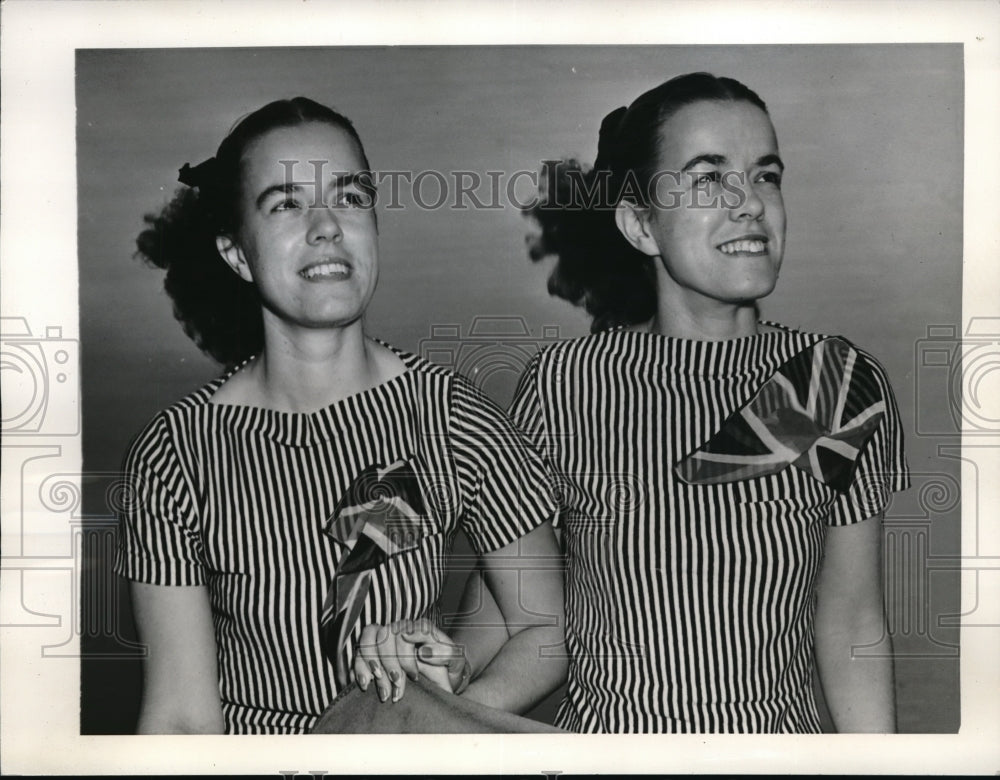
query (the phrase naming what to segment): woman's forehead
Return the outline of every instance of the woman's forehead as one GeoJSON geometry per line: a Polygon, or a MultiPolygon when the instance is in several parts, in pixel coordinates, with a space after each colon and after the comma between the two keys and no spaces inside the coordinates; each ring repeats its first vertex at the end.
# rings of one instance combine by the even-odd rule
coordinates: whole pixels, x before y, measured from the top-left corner
{"type": "Polygon", "coordinates": [[[341,127],[326,122],[311,122],[306,124],[275,128],[265,133],[249,144],[244,152],[242,160],[243,176],[249,179],[270,178],[276,175],[292,175],[313,180],[317,169],[340,174],[362,171],[365,166],[359,146],[353,137],[341,127]]]}
{"type": "Polygon", "coordinates": [[[665,164],[682,165],[693,157],[715,155],[725,157],[749,155],[755,158],[778,152],[775,131],[768,115],[757,106],[745,101],[701,101],[679,109],[661,124],[659,150],[661,161],[665,164]]]}

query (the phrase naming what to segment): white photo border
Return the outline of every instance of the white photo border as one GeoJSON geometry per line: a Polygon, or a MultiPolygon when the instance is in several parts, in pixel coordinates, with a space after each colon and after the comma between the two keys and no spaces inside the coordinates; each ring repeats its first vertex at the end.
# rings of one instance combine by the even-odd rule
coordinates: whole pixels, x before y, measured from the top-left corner
{"type": "MultiPolygon", "coordinates": [[[[706,2],[526,3],[379,2],[365,6],[315,2],[88,2],[6,0],[2,10],[2,217],[2,310],[38,323],[77,322],[76,192],[74,59],[77,48],[106,48],[595,43],[636,44],[873,43],[900,42],[963,43],[965,55],[965,182],[963,327],[974,317],[996,317],[1000,292],[1000,245],[995,216],[1000,197],[1000,7],[994,2],[706,2]]],[[[754,773],[994,773],[1000,769],[1000,608],[1000,527],[980,522],[976,532],[961,535],[968,573],[962,580],[963,610],[977,603],[979,626],[962,629],[962,728],[957,735],[838,736],[505,736],[197,737],[103,737],[79,735],[79,660],[40,658],[38,635],[18,625],[0,628],[0,722],[5,772],[30,774],[257,773],[322,770],[332,773],[633,773],[637,772],[754,773]]],[[[58,564],[60,553],[40,557],[30,572],[10,566],[12,552],[24,547],[23,528],[3,528],[4,586],[0,591],[4,613],[10,615],[21,577],[31,576],[42,615],[72,620],[77,590],[58,564]]],[[[976,474],[1000,474],[1000,441],[978,440],[976,455],[964,458],[963,487],[983,519],[1000,503],[1000,487],[976,481],[976,474]]],[[[82,472],[79,436],[61,441],[60,468],[71,475],[82,472]]],[[[22,486],[8,468],[3,475],[4,518],[22,486]]],[[[79,332],[64,327],[62,337],[79,340],[79,332]]],[[[963,527],[976,520],[966,510],[963,527]]]]}

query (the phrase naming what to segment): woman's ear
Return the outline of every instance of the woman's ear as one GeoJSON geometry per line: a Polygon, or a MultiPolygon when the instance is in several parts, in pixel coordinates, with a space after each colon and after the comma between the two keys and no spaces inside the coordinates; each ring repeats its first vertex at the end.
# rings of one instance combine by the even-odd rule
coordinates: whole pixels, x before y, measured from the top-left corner
{"type": "Polygon", "coordinates": [[[648,256],[653,257],[660,255],[660,251],[649,229],[649,220],[650,210],[627,200],[620,200],[616,207],[615,214],[616,226],[628,242],[639,251],[648,256]]]}
{"type": "Polygon", "coordinates": [[[243,280],[249,282],[253,282],[253,278],[248,264],[241,248],[233,241],[231,237],[222,235],[216,237],[216,245],[218,253],[230,268],[243,280]]]}

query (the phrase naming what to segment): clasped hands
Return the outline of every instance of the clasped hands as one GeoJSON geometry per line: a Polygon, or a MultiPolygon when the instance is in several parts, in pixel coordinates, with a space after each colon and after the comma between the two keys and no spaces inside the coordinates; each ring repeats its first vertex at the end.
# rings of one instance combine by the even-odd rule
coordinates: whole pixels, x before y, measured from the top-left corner
{"type": "Polygon", "coordinates": [[[471,679],[471,668],[462,646],[456,644],[430,620],[426,619],[397,621],[389,625],[369,625],[362,630],[353,664],[353,673],[358,686],[365,692],[373,681],[380,701],[400,701],[405,691],[406,679],[415,680],[422,676],[433,684],[451,693],[461,694],[471,679]]]}

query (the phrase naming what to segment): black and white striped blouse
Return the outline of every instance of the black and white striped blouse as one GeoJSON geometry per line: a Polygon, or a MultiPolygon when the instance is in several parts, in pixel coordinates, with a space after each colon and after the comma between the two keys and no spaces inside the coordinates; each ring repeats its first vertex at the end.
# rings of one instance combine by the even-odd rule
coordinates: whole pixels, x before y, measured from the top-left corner
{"type": "Polygon", "coordinates": [[[364,625],[432,614],[439,597],[451,542],[460,523],[478,553],[502,548],[552,516],[555,509],[545,468],[498,408],[461,377],[411,354],[397,352],[408,370],[392,380],[308,415],[209,402],[226,378],[217,379],[155,417],[134,442],[125,462],[136,495],[121,519],[116,571],[130,580],[161,585],[206,585],[210,593],[218,651],[221,699],[228,733],[295,733],[307,731],[337,694],[332,664],[323,657],[320,641],[320,613],[341,552],[322,528],[353,479],[369,465],[408,460],[417,472],[435,522],[415,547],[392,556],[376,570],[351,645],[364,625]]]}
{"type": "MultiPolygon", "coordinates": [[[[752,337],[720,342],[685,340],[619,329],[557,344],[537,354],[523,376],[509,413],[544,453],[560,484],[560,519],[567,559],[567,640],[571,658],[568,690],[556,720],[561,727],[582,732],[816,732],[820,726],[812,691],[814,586],[822,557],[825,527],[857,522],[882,512],[891,493],[908,486],[898,414],[884,370],[872,357],[840,341],[853,375],[850,394],[864,393],[884,404],[881,419],[860,453],[849,490],[841,493],[811,474],[808,460],[766,474],[692,485],[679,476],[682,462],[705,446],[783,364],[804,352],[808,370],[813,349],[827,337],[774,327],[752,337]]],[[[767,461],[772,455],[758,442],[734,462],[767,461]]],[[[830,386],[831,400],[849,410],[853,401],[830,386]]],[[[824,389],[815,381],[808,393],[824,389]]]]}

